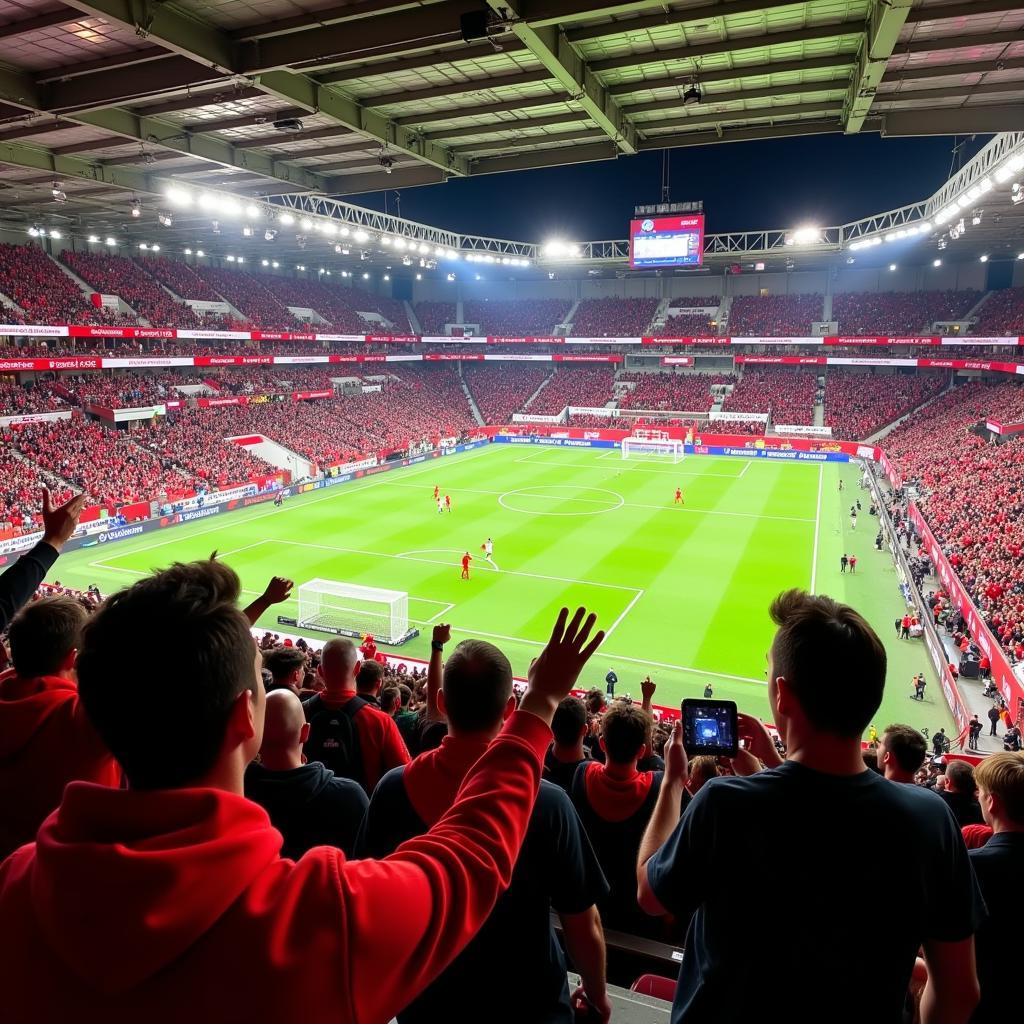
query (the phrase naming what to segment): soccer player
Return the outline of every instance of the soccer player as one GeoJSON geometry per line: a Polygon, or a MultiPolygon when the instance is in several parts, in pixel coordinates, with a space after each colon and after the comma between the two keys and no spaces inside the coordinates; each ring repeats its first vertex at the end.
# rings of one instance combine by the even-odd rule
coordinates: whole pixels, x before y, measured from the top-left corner
{"type": "Polygon", "coordinates": [[[439,486],[435,484],[433,495],[435,501],[439,501],[440,495],[439,486]]]}
{"type": "Polygon", "coordinates": [[[279,490],[276,495],[273,503],[275,507],[282,507],[283,503],[283,491],[279,490]]]}
{"type": "Polygon", "coordinates": [[[451,512],[451,499],[449,494],[445,494],[444,500],[444,504],[446,511],[451,512]]]}
{"type": "Polygon", "coordinates": [[[467,550],[461,560],[462,568],[461,579],[470,579],[470,562],[472,561],[472,557],[467,550]]]}
{"type": "Polygon", "coordinates": [[[680,487],[677,487],[675,493],[674,500],[674,504],[685,504],[682,491],[680,487]]]}
{"type": "Polygon", "coordinates": [[[496,571],[500,571],[499,568],[493,558],[493,544],[492,539],[488,537],[482,547],[485,559],[496,571]]]}
{"type": "Polygon", "coordinates": [[[437,508],[438,514],[443,514],[444,510],[443,500],[439,497],[437,497],[437,508]]]}

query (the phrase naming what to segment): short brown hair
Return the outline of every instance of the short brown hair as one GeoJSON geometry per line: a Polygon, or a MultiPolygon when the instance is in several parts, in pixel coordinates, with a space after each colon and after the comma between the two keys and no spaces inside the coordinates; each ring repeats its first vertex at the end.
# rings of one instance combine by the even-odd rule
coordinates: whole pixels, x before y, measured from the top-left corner
{"type": "Polygon", "coordinates": [[[384,667],[378,662],[374,660],[363,660],[356,678],[357,692],[364,693],[371,693],[375,692],[385,673],[384,667]]]}
{"type": "Polygon", "coordinates": [[[1024,752],[1005,752],[993,754],[985,758],[974,771],[974,780],[978,788],[982,789],[999,797],[1009,818],[1016,824],[1024,825],[1024,752]]]}
{"type": "Polygon", "coordinates": [[[908,725],[895,723],[888,726],[884,731],[881,738],[886,751],[891,754],[899,768],[905,772],[915,772],[923,763],[927,754],[927,743],[922,733],[908,725]]]}
{"type": "Polygon", "coordinates": [[[17,675],[25,680],[55,674],[69,655],[81,646],[82,633],[88,614],[79,602],[69,597],[57,596],[42,599],[29,604],[21,610],[11,623],[9,630],[10,653],[17,675]]]}
{"type": "Polygon", "coordinates": [[[652,717],[641,706],[615,701],[602,718],[602,737],[608,761],[624,765],[637,758],[642,748],[650,742],[652,726],[652,717]]]}
{"type": "Polygon", "coordinates": [[[459,643],[445,664],[442,684],[446,714],[450,725],[459,731],[478,732],[492,728],[499,723],[513,691],[512,669],[507,657],[494,645],[482,640],[470,639],[459,643]]]}
{"type": "Polygon", "coordinates": [[[771,605],[770,615],[779,628],[772,645],[774,673],[785,678],[810,723],[818,730],[847,738],[860,737],[881,704],[885,681],[887,660],[883,645],[867,621],[855,610],[826,596],[814,596],[797,588],[779,595],[771,605]]]}
{"type": "Polygon", "coordinates": [[[587,724],[587,710],[582,700],[570,695],[561,701],[555,711],[551,727],[555,742],[562,746],[571,746],[577,743],[583,730],[587,724]]]}
{"type": "Polygon", "coordinates": [[[306,655],[301,649],[282,647],[265,652],[262,657],[262,665],[272,674],[275,685],[282,685],[294,671],[305,666],[306,662],[306,655]]]}
{"type": "Polygon", "coordinates": [[[973,767],[967,762],[960,760],[953,760],[946,765],[945,774],[947,781],[947,788],[952,784],[955,791],[970,795],[974,794],[976,787],[975,773],[973,767]]]}

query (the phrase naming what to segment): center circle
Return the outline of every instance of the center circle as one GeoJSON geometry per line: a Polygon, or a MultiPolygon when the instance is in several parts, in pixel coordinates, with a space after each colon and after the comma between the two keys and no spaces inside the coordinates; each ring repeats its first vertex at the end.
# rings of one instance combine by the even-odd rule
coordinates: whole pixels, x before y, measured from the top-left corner
{"type": "Polygon", "coordinates": [[[624,498],[617,492],[601,488],[552,484],[507,491],[499,496],[498,501],[501,506],[511,511],[532,515],[555,516],[578,516],[595,515],[615,510],[624,505],[624,498]],[[564,506],[572,506],[571,510],[563,511],[555,509],[564,506]]]}

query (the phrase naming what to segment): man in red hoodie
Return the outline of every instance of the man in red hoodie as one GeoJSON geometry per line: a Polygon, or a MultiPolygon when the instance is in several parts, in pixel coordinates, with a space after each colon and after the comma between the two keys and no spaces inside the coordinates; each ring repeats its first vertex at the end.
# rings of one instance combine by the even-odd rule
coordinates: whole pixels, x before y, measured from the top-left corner
{"type": "Polygon", "coordinates": [[[427,834],[409,841],[384,861],[347,862],[342,851],[317,846],[296,862],[280,858],[281,838],[262,809],[243,798],[243,774],[261,744],[265,701],[258,651],[237,603],[241,583],[229,567],[211,561],[172,566],[111,597],[88,624],[78,662],[80,692],[87,714],[123,769],[131,787],[125,791],[73,782],[36,838],[0,865],[0,982],[5,1020],[71,1020],[176,1024],[196,1015],[225,1024],[263,1020],[383,1024],[427,986],[462,949],[486,919],[510,878],[538,789],[551,717],[604,635],[590,636],[595,616],[561,611],[548,644],[534,665],[521,706],[467,775],[455,802],[427,834]]]}
{"type": "Polygon", "coordinates": [[[0,676],[0,818],[0,859],[34,839],[39,826],[60,802],[66,783],[77,779],[115,787],[120,784],[120,770],[86,718],[78,697],[74,665],[87,613],[83,606],[69,597],[53,597],[29,604],[13,619],[9,634],[14,669],[0,676]]]}

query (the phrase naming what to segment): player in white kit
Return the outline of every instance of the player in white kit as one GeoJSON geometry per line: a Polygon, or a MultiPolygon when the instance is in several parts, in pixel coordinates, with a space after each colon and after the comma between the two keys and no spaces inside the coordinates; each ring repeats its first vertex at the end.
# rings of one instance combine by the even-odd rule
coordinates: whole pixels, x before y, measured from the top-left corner
{"type": "Polygon", "coordinates": [[[499,568],[493,558],[493,543],[490,537],[488,537],[482,546],[484,553],[485,560],[496,570],[500,571],[499,568]]]}

